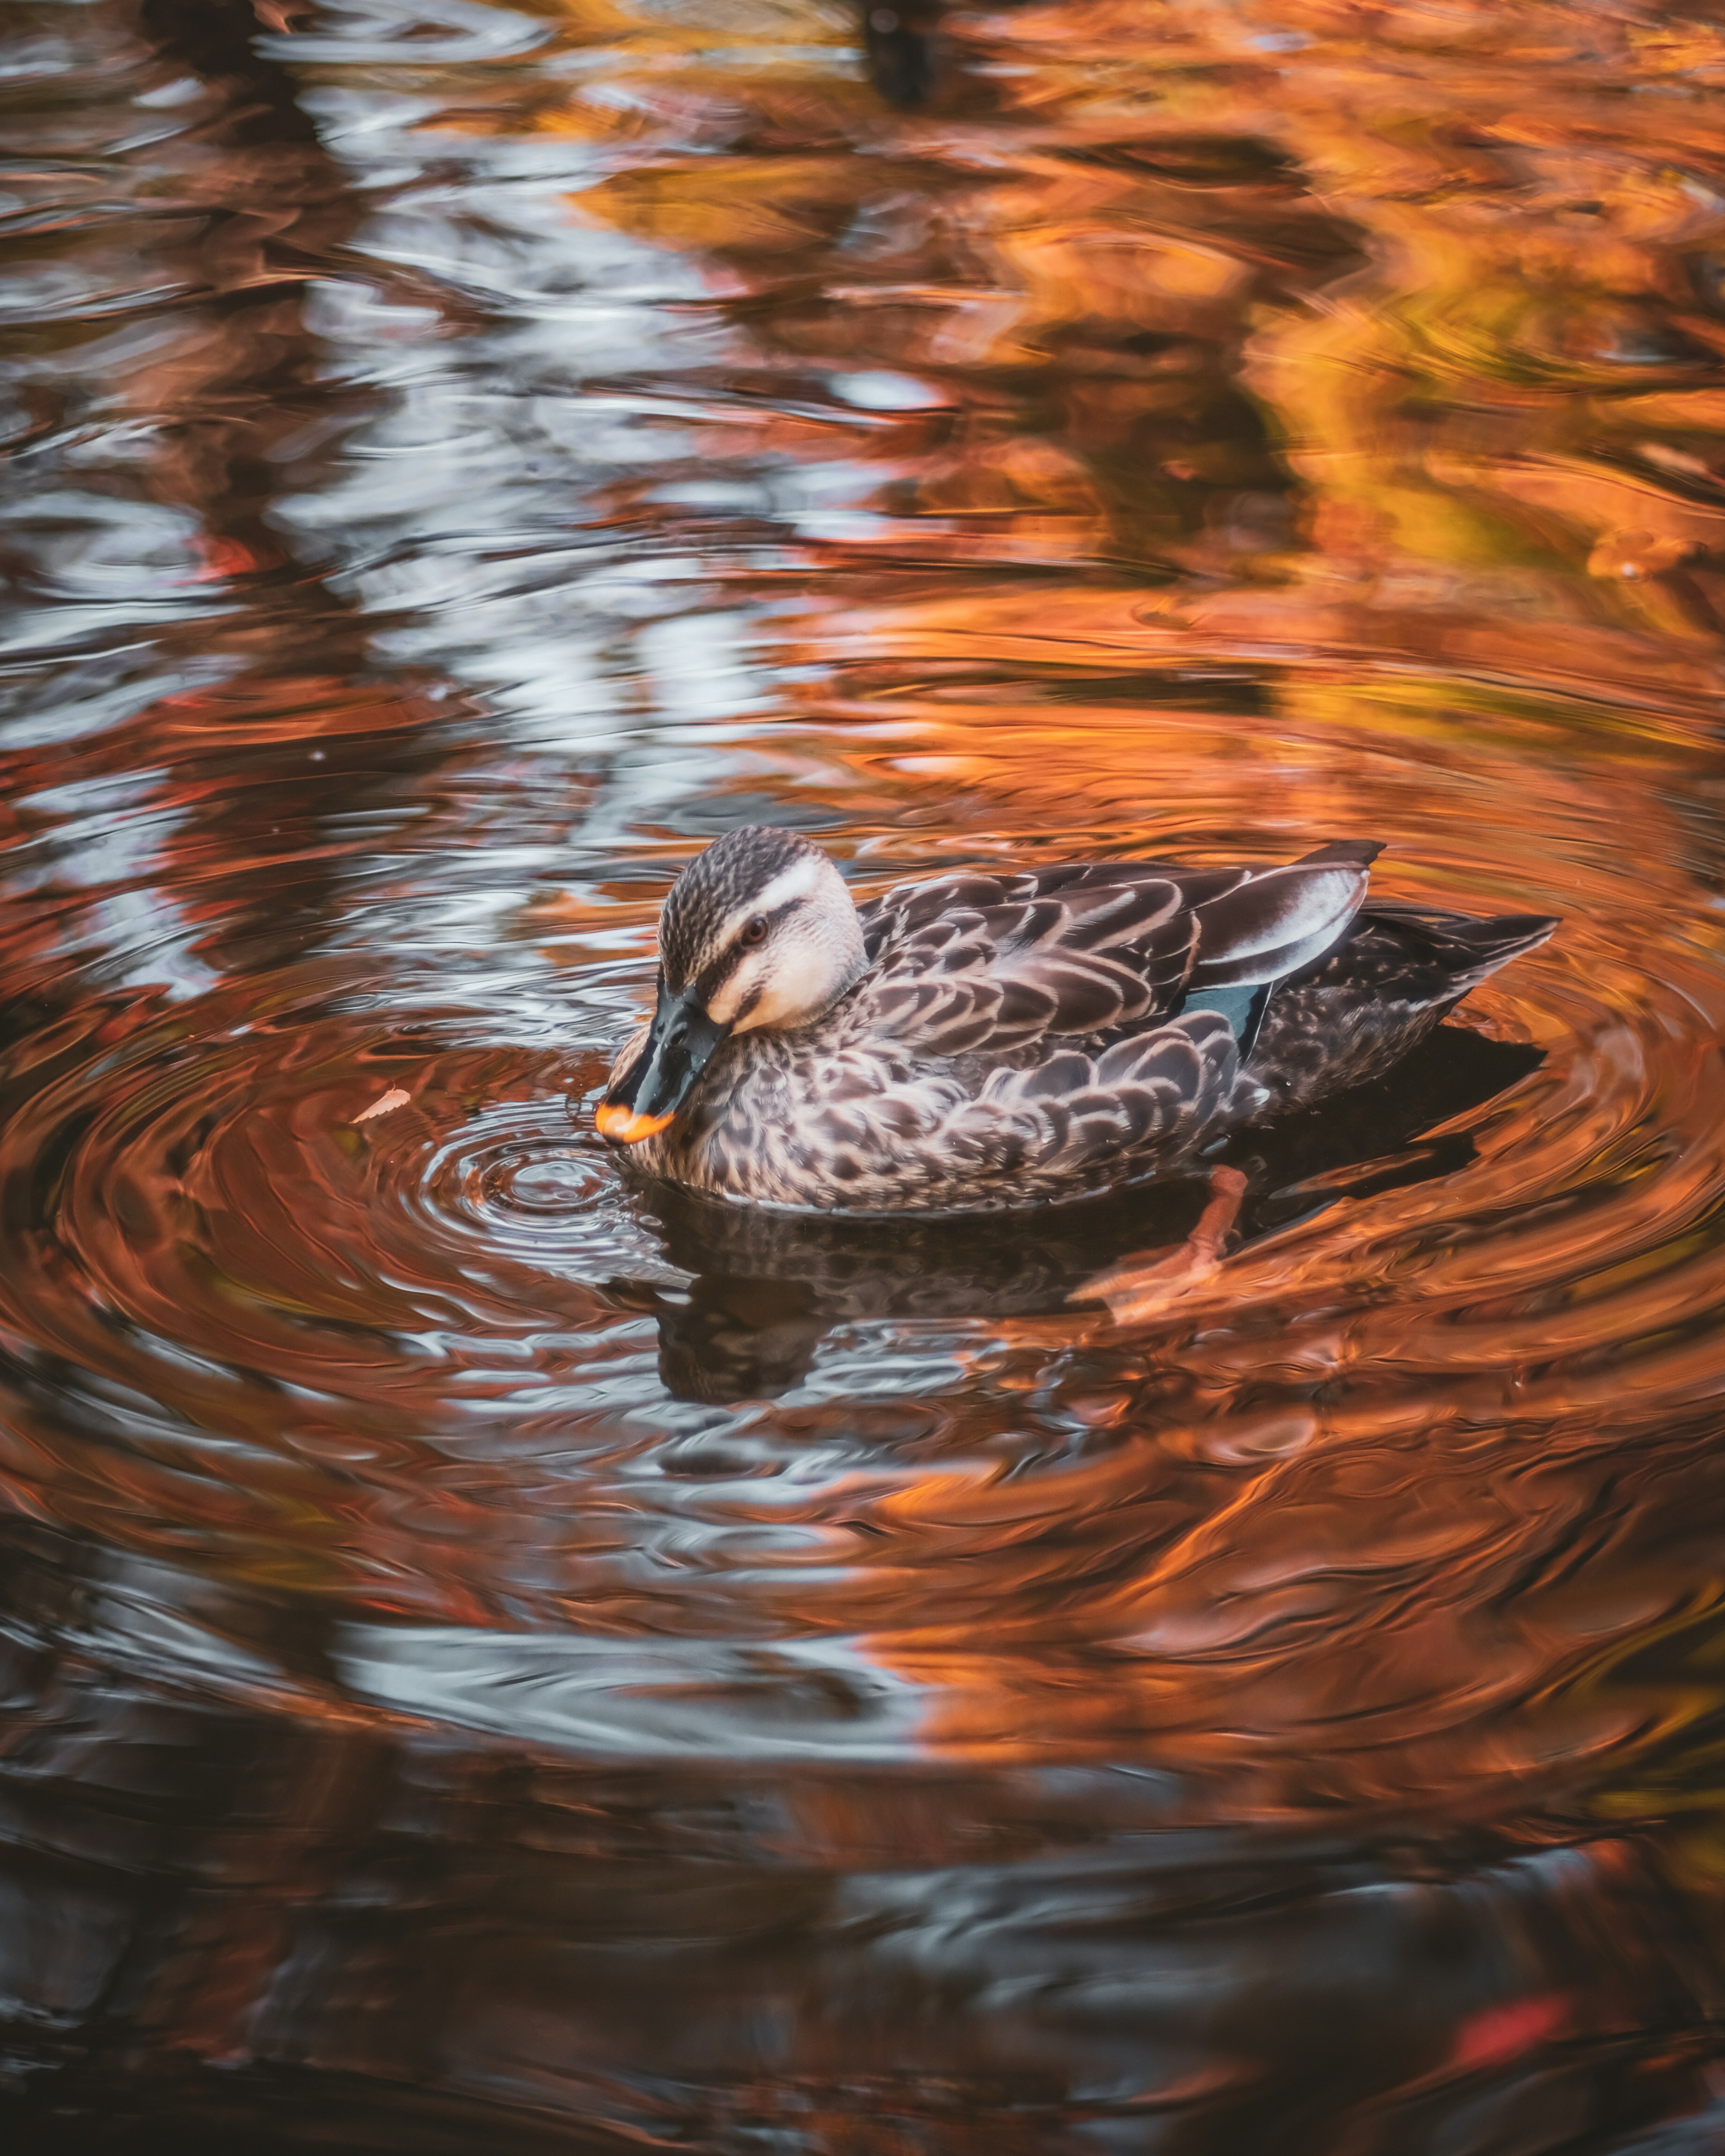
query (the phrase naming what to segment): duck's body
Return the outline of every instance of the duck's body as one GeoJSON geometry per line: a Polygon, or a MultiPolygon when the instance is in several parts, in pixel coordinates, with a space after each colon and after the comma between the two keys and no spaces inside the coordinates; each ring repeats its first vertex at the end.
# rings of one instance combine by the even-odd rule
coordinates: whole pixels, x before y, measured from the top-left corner
{"type": "Polygon", "coordinates": [[[1486,921],[1364,901],[1374,844],[1341,843],[1280,868],[1191,869],[1160,862],[1081,864],[1016,874],[965,873],[901,886],[858,913],[824,855],[791,834],[732,832],[685,870],[665,908],[660,1012],[619,1055],[599,1124],[645,1173],[732,1204],[823,1211],[974,1213],[1087,1197],[1181,1167],[1235,1127],[1382,1075],[1479,981],[1551,933],[1553,921],[1526,916],[1486,921]]]}

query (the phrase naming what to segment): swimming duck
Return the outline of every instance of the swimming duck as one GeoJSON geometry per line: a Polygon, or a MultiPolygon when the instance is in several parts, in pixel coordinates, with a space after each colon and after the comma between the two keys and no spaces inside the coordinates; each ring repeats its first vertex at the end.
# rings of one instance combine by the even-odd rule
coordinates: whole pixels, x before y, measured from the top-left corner
{"type": "MultiPolygon", "coordinates": [[[[681,870],[661,910],[656,1009],[617,1056],[595,1124],[647,1174],[741,1206],[862,1214],[983,1212],[1086,1198],[1187,1165],[1234,1128],[1378,1076],[1425,1036],[1471,988],[1553,932],[1554,920],[1523,915],[1482,919],[1366,899],[1374,843],[1330,843],[1283,866],[1193,867],[1156,860],[1080,863],[1020,871],[968,870],[901,885],[859,910],[829,857],[799,834],[750,826],[728,831],[681,870]]],[[[1212,1220],[1199,1241],[1213,1257],[1222,1232],[1212,1220]]]]}

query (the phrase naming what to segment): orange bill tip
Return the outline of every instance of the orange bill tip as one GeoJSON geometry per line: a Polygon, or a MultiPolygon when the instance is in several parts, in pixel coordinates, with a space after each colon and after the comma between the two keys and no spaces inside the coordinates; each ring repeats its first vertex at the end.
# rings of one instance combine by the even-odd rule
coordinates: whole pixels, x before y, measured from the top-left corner
{"type": "Polygon", "coordinates": [[[673,1119],[672,1112],[656,1116],[642,1115],[621,1104],[601,1103],[595,1111],[595,1126],[601,1137],[626,1145],[636,1144],[665,1129],[673,1119]]]}

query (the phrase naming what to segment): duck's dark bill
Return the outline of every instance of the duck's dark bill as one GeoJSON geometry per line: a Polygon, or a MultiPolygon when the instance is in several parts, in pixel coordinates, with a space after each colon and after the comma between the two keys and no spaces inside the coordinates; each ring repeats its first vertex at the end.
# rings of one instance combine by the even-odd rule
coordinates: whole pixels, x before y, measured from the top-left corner
{"type": "Polygon", "coordinates": [[[639,1057],[614,1083],[595,1113],[595,1126],[602,1137],[625,1145],[638,1143],[666,1127],[731,1029],[715,1021],[690,993],[673,997],[661,988],[651,1030],[639,1057]]]}

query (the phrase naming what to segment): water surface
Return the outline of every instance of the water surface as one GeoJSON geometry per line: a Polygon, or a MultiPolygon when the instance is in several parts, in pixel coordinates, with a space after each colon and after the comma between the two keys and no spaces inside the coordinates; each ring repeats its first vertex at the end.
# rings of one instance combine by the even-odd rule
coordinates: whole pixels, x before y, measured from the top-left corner
{"type": "Polygon", "coordinates": [[[1725,783],[1725,13],[1578,0],[1065,0],[966,13],[799,0],[362,0],[312,11],[224,0],[61,0],[11,9],[0,91],[1,572],[0,1085],[0,2099],[19,2147],[714,2152],[714,2156],[1695,2156],[1724,2146],[1725,783]],[[1067,1297],[1101,1263],[1185,1233],[1197,1187],[976,1230],[737,1221],[624,1183],[582,1111],[649,988],[656,906],[691,851],[751,819],[816,835],[864,895],[919,870],[1134,853],[1275,860],[1342,835],[1386,840],[1376,887],[1419,901],[1565,917],[1390,1084],[1245,1142],[1247,1239],[1204,1294],[1132,1329],[1067,1297]]]}

